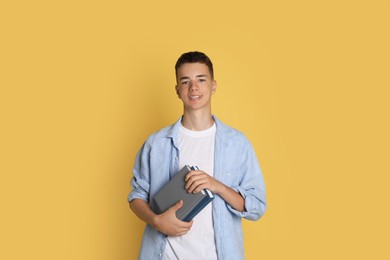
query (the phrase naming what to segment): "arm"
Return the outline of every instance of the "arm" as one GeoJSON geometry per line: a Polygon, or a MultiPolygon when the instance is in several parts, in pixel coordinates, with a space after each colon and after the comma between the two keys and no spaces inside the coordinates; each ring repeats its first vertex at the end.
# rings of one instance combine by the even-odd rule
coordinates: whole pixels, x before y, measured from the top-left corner
{"type": "Polygon", "coordinates": [[[165,212],[159,215],[154,213],[149,206],[144,200],[140,199],[135,199],[129,202],[130,207],[135,214],[142,220],[153,227],[160,232],[169,236],[178,236],[186,234],[190,229],[193,222],[184,222],[176,218],[176,211],[182,207],[183,202],[181,200],[165,212]]]}
{"type": "MultiPolygon", "coordinates": [[[[234,158],[238,158],[237,160],[240,166],[235,173],[240,176],[240,181],[235,186],[227,186],[224,184],[201,171],[191,171],[186,177],[187,184],[186,188],[191,192],[197,192],[204,188],[207,188],[215,193],[219,194],[226,202],[229,210],[236,215],[251,220],[258,220],[264,213],[266,209],[266,202],[264,182],[263,177],[254,150],[249,141],[245,140],[243,151],[238,154],[233,154],[234,158]]],[[[237,147],[234,147],[233,151],[238,151],[237,147]]]]}
{"type": "Polygon", "coordinates": [[[186,188],[189,192],[196,193],[203,189],[207,188],[208,189],[216,194],[220,195],[231,207],[238,211],[245,211],[245,205],[244,198],[237,192],[228,186],[210,176],[206,173],[202,171],[192,171],[186,175],[186,188]]]}
{"type": "MultiPolygon", "coordinates": [[[[155,229],[164,234],[172,236],[176,236],[184,234],[191,228],[193,222],[184,222],[176,218],[176,210],[182,207],[182,202],[179,202],[162,214],[159,215],[154,213],[149,206],[148,202],[150,198],[151,182],[151,178],[155,178],[159,175],[151,175],[152,168],[150,164],[151,146],[149,142],[147,141],[137,154],[134,168],[133,169],[133,177],[131,180],[131,184],[132,190],[129,194],[128,199],[130,207],[137,217],[151,226],[155,229]]],[[[155,168],[154,171],[158,171],[155,168]]]]}
{"type": "Polygon", "coordinates": [[[266,210],[266,198],[264,181],[260,167],[254,150],[251,144],[246,140],[243,151],[241,157],[241,162],[240,166],[237,170],[241,178],[238,183],[230,187],[240,193],[245,200],[245,212],[238,212],[231,208],[230,207],[230,211],[237,215],[249,220],[257,220],[263,216],[266,210]]]}

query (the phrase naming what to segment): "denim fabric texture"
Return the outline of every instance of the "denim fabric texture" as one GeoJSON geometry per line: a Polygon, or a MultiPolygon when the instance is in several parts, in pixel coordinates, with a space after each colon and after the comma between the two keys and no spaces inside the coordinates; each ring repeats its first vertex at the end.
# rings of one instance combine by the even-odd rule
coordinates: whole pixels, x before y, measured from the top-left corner
{"type": "MultiPolygon", "coordinates": [[[[265,213],[266,207],[265,185],[260,167],[254,149],[246,137],[240,132],[224,124],[213,115],[216,124],[215,154],[214,163],[214,178],[240,193],[245,200],[245,212],[240,212],[234,209],[217,195],[212,204],[212,208],[216,247],[218,259],[229,260],[244,259],[243,237],[241,219],[257,220],[265,213]]],[[[151,199],[171,177],[179,171],[179,160],[178,139],[181,117],[176,123],[152,134],[143,145],[137,154],[131,182],[132,191],[128,194],[128,201],[135,199],[142,199],[148,203],[151,199]]],[[[166,243],[166,236],[147,224],[143,236],[139,259],[146,260],[162,259],[166,243]]]]}

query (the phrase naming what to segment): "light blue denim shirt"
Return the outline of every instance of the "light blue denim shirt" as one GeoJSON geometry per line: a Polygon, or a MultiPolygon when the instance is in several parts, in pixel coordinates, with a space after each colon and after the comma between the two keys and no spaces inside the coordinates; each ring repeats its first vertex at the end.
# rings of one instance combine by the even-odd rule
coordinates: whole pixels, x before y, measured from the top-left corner
{"type": "MultiPolygon", "coordinates": [[[[242,232],[241,219],[257,220],[265,213],[266,205],[265,188],[263,178],[253,147],[245,136],[240,132],[224,124],[213,115],[216,125],[216,129],[214,172],[214,178],[229,186],[241,194],[245,200],[245,212],[238,212],[217,195],[212,204],[213,221],[215,233],[215,238],[218,260],[233,260],[244,259],[243,236],[242,232]]],[[[173,175],[179,171],[179,159],[178,140],[181,118],[176,123],[153,134],[147,139],[137,155],[131,182],[132,191],[128,194],[128,201],[138,198],[148,202],[173,175]]],[[[144,260],[151,260],[162,259],[166,243],[166,235],[159,232],[148,224],[144,231],[139,259],[144,260]]]]}

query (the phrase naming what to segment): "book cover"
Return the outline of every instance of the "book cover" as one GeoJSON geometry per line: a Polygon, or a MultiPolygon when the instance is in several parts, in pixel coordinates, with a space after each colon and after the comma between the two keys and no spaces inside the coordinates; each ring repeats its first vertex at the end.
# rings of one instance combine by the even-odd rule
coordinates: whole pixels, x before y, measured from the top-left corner
{"type": "Polygon", "coordinates": [[[197,170],[197,168],[186,165],[165,185],[161,189],[152,199],[150,203],[150,207],[156,214],[160,214],[164,212],[179,201],[183,199],[183,206],[176,211],[176,217],[181,220],[188,222],[192,220],[204,207],[214,199],[214,194],[210,191],[208,189],[204,189],[197,193],[188,193],[185,187],[185,177],[189,171],[193,170],[197,170]]]}

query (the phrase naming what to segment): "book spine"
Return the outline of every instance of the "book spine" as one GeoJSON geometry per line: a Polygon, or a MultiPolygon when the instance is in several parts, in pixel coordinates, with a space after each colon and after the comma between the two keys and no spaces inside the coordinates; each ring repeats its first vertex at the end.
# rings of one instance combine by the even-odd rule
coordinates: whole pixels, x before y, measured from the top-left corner
{"type": "Polygon", "coordinates": [[[198,204],[198,205],[193,208],[186,216],[184,216],[182,220],[186,222],[188,222],[192,220],[206,205],[214,199],[215,198],[211,197],[205,196],[198,204]]]}

